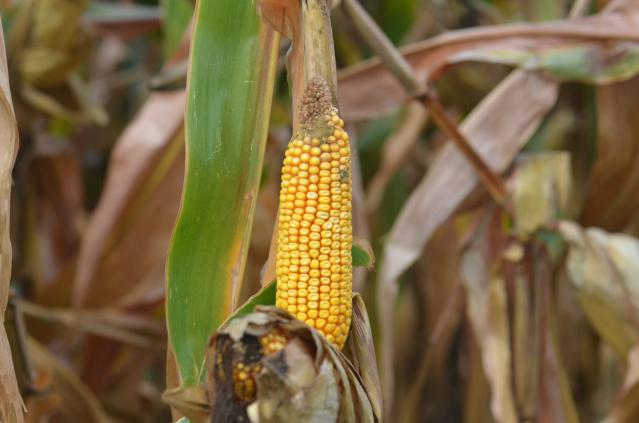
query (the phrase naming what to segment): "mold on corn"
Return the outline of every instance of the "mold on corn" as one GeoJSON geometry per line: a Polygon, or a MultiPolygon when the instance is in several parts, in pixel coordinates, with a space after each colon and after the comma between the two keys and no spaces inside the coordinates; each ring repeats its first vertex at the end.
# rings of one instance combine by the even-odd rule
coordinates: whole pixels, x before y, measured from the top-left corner
{"type": "Polygon", "coordinates": [[[262,358],[278,352],[285,348],[290,339],[280,330],[277,327],[268,333],[258,338],[259,346],[259,353],[250,354],[242,360],[236,360],[233,364],[233,386],[235,394],[240,401],[249,402],[254,401],[256,396],[257,378],[263,367],[261,360],[262,358]],[[250,361],[245,359],[250,357],[250,361]]]}
{"type": "Polygon", "coordinates": [[[314,80],[307,86],[302,103],[300,131],[288,144],[282,169],[278,234],[278,249],[276,261],[277,288],[276,305],[313,327],[339,348],[343,347],[350,327],[352,308],[352,268],[351,257],[352,235],[352,198],[349,139],[344,129],[344,123],[333,106],[327,84],[321,80],[314,80]]]}

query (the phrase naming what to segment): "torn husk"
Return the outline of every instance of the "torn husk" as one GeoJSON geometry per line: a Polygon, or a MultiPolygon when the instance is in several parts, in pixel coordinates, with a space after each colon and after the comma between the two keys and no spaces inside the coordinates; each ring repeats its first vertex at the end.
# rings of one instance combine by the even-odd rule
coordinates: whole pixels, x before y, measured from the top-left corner
{"type": "Polygon", "coordinates": [[[211,422],[227,422],[231,421],[250,422],[376,422],[371,402],[361,380],[345,356],[333,347],[317,332],[285,312],[273,307],[258,307],[257,311],[245,317],[235,319],[214,335],[210,342],[207,356],[208,380],[208,403],[211,409],[211,422]]]}

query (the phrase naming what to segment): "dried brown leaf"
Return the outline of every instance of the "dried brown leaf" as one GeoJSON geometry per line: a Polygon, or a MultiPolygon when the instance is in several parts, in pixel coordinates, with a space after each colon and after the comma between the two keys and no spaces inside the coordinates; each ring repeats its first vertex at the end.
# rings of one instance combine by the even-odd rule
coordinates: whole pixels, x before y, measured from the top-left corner
{"type": "MultiPolygon", "coordinates": [[[[404,363],[403,380],[398,380],[398,387],[408,385],[409,389],[406,395],[396,391],[395,397],[397,409],[401,410],[404,422],[412,422],[420,415],[429,420],[440,420],[446,417],[441,413],[448,408],[457,406],[456,398],[451,398],[451,390],[441,388],[449,383],[448,368],[447,364],[450,359],[451,350],[454,346],[455,336],[464,317],[464,306],[461,285],[459,279],[460,237],[458,228],[460,219],[450,219],[436,231],[417,264],[419,278],[416,282],[415,288],[421,295],[421,300],[424,305],[420,321],[416,326],[422,329],[415,332],[415,337],[407,337],[403,340],[399,339],[396,351],[396,361],[404,363]],[[400,358],[413,352],[416,336],[426,336],[425,352],[420,358],[420,364],[417,370],[413,360],[400,358]],[[422,410],[422,402],[425,395],[442,405],[426,412],[422,410]]],[[[404,320],[399,324],[405,326],[404,320]]]]}
{"type": "MultiPolygon", "coordinates": [[[[68,289],[55,288],[58,292],[52,292],[52,287],[64,269],[77,253],[80,238],[86,219],[83,194],[84,190],[83,175],[79,158],[65,145],[61,151],[42,152],[32,159],[28,171],[28,188],[23,205],[24,211],[18,218],[25,229],[24,249],[30,253],[24,256],[21,270],[29,274],[33,281],[34,297],[46,304],[68,304],[68,289]]],[[[54,145],[58,141],[40,135],[36,140],[36,151],[43,150],[48,146],[54,145]]]]}
{"type": "MultiPolygon", "coordinates": [[[[635,2],[617,2],[617,6],[613,5],[607,9],[607,13],[585,18],[532,24],[513,24],[451,31],[435,38],[408,46],[401,51],[411,65],[420,82],[426,83],[438,76],[446,66],[471,59],[465,53],[473,53],[480,49],[503,47],[531,50],[580,45],[595,45],[604,51],[614,49],[615,43],[609,42],[628,40],[639,41],[639,9],[635,2]]],[[[401,86],[390,73],[383,67],[377,58],[342,71],[340,75],[340,107],[344,119],[349,120],[370,119],[393,112],[407,100],[401,86]]]]}
{"type": "MultiPolygon", "coordinates": [[[[379,313],[382,317],[380,327],[382,331],[382,376],[386,401],[392,391],[392,329],[391,325],[394,305],[390,298],[395,298],[397,289],[396,280],[417,260],[434,231],[454,213],[457,208],[478,184],[477,176],[462,154],[452,145],[448,144],[441,151],[427,174],[413,192],[395,222],[386,243],[378,278],[379,313]]],[[[494,170],[501,172],[505,170],[541,123],[545,115],[555,103],[558,90],[557,84],[540,76],[517,70],[487,96],[462,124],[461,129],[478,152],[494,170]],[[509,119],[502,119],[503,113],[508,113],[509,119]]]]}
{"type": "MultiPolygon", "coordinates": [[[[106,184],[99,203],[88,224],[77,261],[73,299],[75,306],[98,308],[115,307],[135,313],[147,314],[160,307],[164,297],[165,278],[164,273],[166,255],[179,205],[184,171],[183,125],[184,91],[153,93],[136,118],[125,131],[115,147],[109,167],[106,184]]],[[[114,378],[116,359],[122,352],[122,344],[103,338],[92,337],[87,340],[86,355],[93,358],[84,362],[83,378],[96,391],[103,389],[106,381],[114,378]]],[[[147,340],[125,335],[135,346],[149,345],[147,340]]],[[[102,335],[114,335],[110,332],[102,335]]]]}
{"type": "Polygon", "coordinates": [[[598,226],[609,231],[622,231],[631,223],[636,220],[636,211],[639,206],[639,198],[636,194],[639,190],[639,167],[637,163],[639,159],[639,122],[636,118],[636,112],[639,107],[639,76],[630,80],[598,88],[597,95],[597,126],[598,134],[597,157],[590,181],[588,194],[582,211],[581,222],[586,226],[598,226]]]}
{"type": "Polygon", "coordinates": [[[180,173],[179,158],[182,148],[178,140],[174,142],[183,124],[183,113],[185,102],[185,91],[152,94],[134,120],[125,131],[115,146],[109,168],[105,187],[99,203],[89,221],[79,253],[74,292],[74,305],[95,306],[107,304],[136,288],[131,279],[141,282],[146,278],[164,283],[163,270],[159,273],[151,270],[154,261],[164,260],[174,218],[177,212],[181,179],[174,181],[167,174],[180,173]],[[132,240],[129,231],[147,222],[149,218],[157,223],[156,231],[143,231],[143,237],[132,240]],[[119,268],[126,273],[117,278],[110,274],[109,284],[99,283],[100,265],[106,265],[112,271],[119,268]],[[130,254],[124,255],[114,247],[124,239],[133,249],[130,254]],[[139,271],[132,275],[130,265],[138,266],[139,271]],[[178,185],[177,200],[170,195],[178,185]],[[148,259],[141,262],[139,255],[143,251],[148,259]],[[156,233],[155,237],[149,237],[148,233],[156,233]],[[165,194],[165,198],[159,198],[161,193],[165,194]],[[170,183],[169,188],[161,183],[170,183]],[[150,196],[158,200],[149,201],[150,196]]]}
{"type": "Polygon", "coordinates": [[[491,387],[492,395],[490,405],[493,415],[498,422],[514,423],[518,421],[518,417],[511,382],[512,378],[508,310],[507,298],[503,279],[496,275],[490,275],[489,265],[479,253],[472,250],[463,255],[461,267],[461,275],[467,294],[467,311],[468,317],[473,327],[476,339],[480,347],[484,371],[491,387]]]}

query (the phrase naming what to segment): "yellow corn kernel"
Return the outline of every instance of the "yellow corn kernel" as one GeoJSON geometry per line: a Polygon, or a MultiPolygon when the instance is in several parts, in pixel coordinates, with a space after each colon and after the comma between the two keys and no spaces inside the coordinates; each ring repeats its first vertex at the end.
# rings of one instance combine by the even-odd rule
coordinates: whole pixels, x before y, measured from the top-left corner
{"type": "Polygon", "coordinates": [[[278,352],[284,348],[288,342],[288,338],[277,328],[269,333],[259,338],[259,340],[261,347],[261,352],[263,356],[267,356],[274,353],[278,352]]]}
{"type": "Polygon", "coordinates": [[[313,326],[339,348],[343,347],[351,320],[352,271],[351,258],[352,234],[350,151],[347,135],[343,128],[344,123],[330,103],[330,95],[324,82],[316,80],[310,83],[304,94],[300,132],[289,142],[282,170],[280,217],[278,232],[278,249],[276,261],[277,286],[276,305],[290,312],[298,318],[313,326]],[[293,251],[304,251],[311,259],[293,263],[292,256],[293,251]],[[298,230],[302,223],[307,223],[306,230],[298,230]],[[282,213],[289,210],[294,213],[282,213]],[[299,176],[304,172],[305,178],[299,176]]]}
{"type": "Polygon", "coordinates": [[[247,402],[255,400],[256,390],[256,384],[255,379],[262,369],[261,363],[257,362],[246,364],[238,361],[233,364],[233,380],[235,393],[239,400],[247,402]]]}

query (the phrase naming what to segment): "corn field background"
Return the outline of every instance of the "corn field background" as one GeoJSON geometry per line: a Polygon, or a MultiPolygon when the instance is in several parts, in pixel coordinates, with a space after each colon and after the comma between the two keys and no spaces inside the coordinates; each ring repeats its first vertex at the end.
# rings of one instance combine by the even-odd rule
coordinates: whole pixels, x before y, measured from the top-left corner
{"type": "MultiPolygon", "coordinates": [[[[169,421],[354,422],[639,422],[639,0],[3,0],[0,4],[0,312],[0,422],[165,422],[169,421]],[[299,131],[304,89],[315,72],[327,77],[351,143],[353,320],[343,355],[307,326],[275,308],[275,276],[282,165],[288,142],[299,131]],[[220,369],[237,361],[237,341],[273,335],[273,345],[286,344],[286,365],[272,379],[253,379],[244,399],[220,369]]],[[[276,372],[265,360],[254,371],[276,372]]]]}

